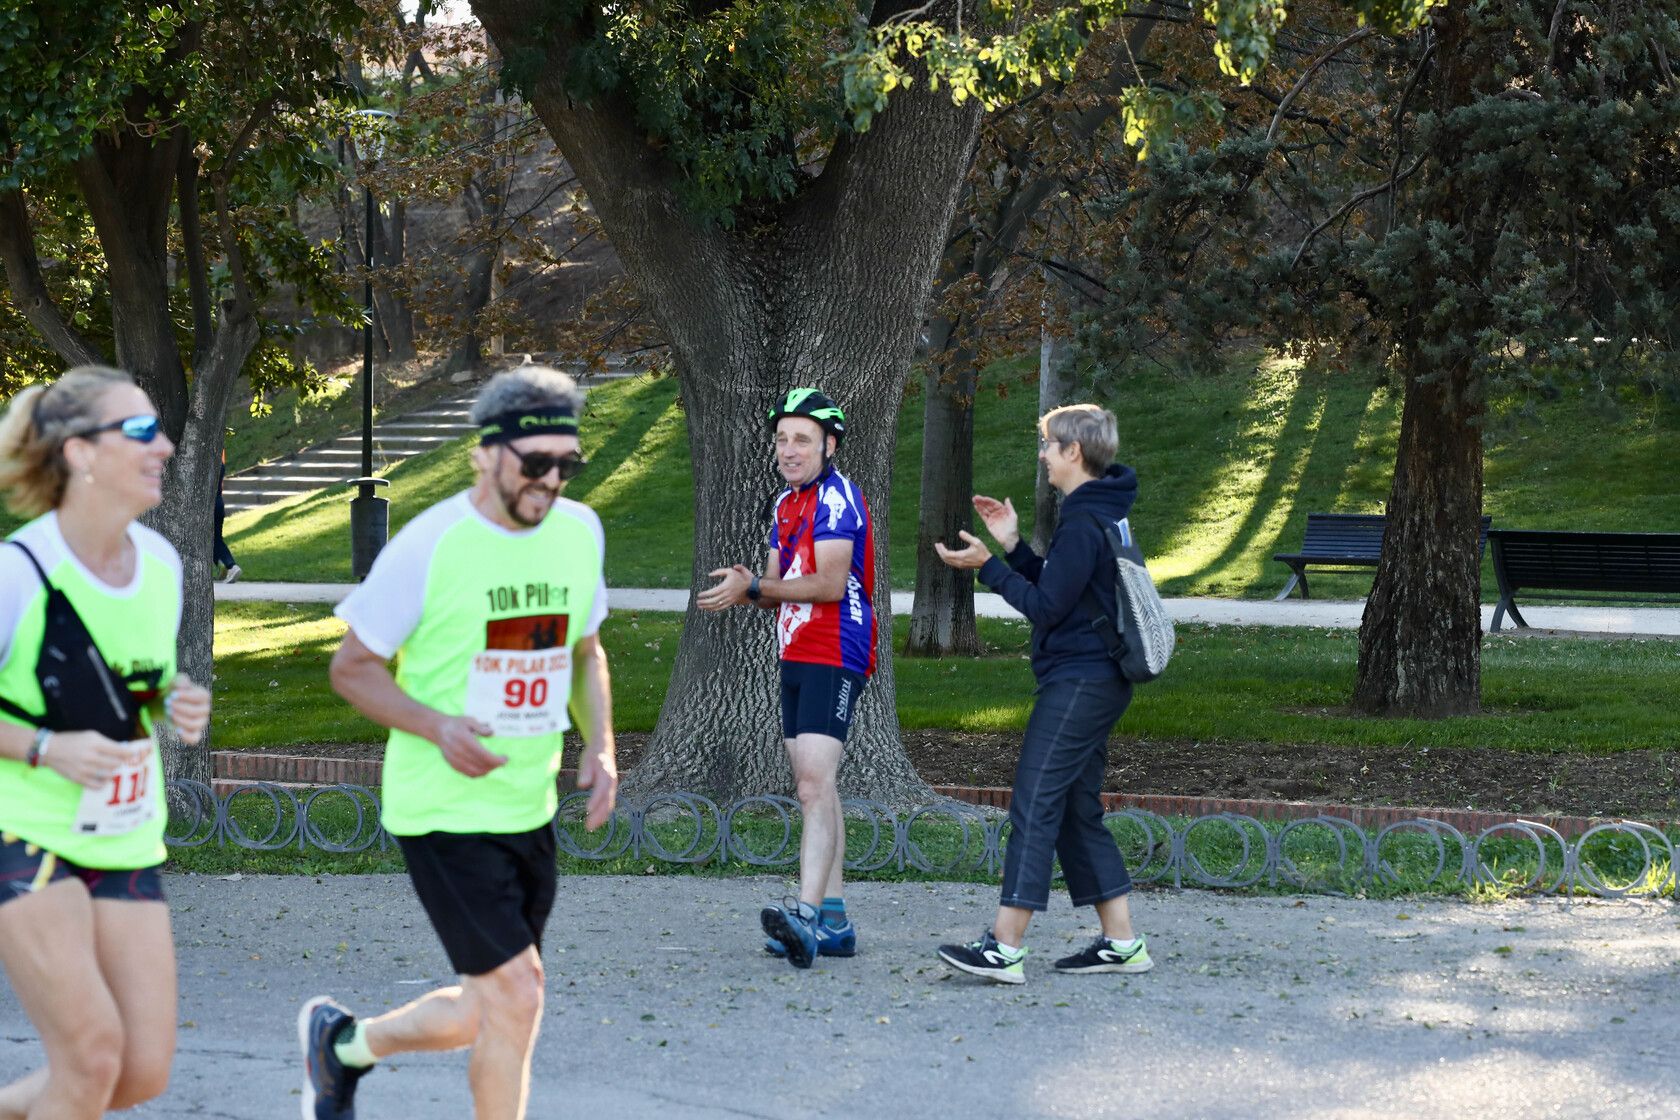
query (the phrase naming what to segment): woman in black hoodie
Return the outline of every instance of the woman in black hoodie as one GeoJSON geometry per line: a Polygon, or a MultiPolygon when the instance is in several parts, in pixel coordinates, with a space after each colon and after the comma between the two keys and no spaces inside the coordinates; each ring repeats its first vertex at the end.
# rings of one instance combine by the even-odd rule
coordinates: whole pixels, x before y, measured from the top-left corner
{"type": "Polygon", "coordinates": [[[1006,552],[1000,561],[982,541],[964,530],[961,551],[935,546],[942,560],[955,568],[978,569],[980,579],[1032,622],[1031,664],[1039,687],[1021,750],[1013,789],[1001,900],[994,925],[978,942],[940,946],[939,956],[953,967],[1003,983],[1024,983],[1024,936],[1033,912],[1047,908],[1053,861],[1059,855],[1073,906],[1095,905],[1103,932],[1085,950],[1054,962],[1058,972],[1146,972],[1153,966],[1143,939],[1133,932],[1128,903],[1131,882],[1119,847],[1103,823],[1102,792],[1108,735],[1128,705],[1132,692],[1082,603],[1088,589],[1108,619],[1116,618],[1115,562],[1098,519],[1117,522],[1127,517],[1138,489],[1134,470],[1114,461],[1118,440],[1114,414],[1093,405],[1073,405],[1051,411],[1040,420],[1039,455],[1051,484],[1064,496],[1057,528],[1042,559],[1020,537],[1013,503],[977,495],[972,500],[988,531],[1006,552]]]}

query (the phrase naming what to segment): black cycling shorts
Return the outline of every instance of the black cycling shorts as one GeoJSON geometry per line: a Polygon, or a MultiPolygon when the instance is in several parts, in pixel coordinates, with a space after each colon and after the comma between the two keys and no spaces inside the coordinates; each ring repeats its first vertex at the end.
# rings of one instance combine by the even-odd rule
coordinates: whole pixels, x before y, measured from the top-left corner
{"type": "Polygon", "coordinates": [[[71,862],[10,833],[0,833],[0,904],[26,896],[51,884],[70,878],[80,879],[93,899],[121,901],[164,901],[159,865],[137,869],[111,870],[88,868],[71,862]]]}
{"type": "Polygon", "coordinates": [[[866,679],[862,675],[837,667],[798,662],[782,661],[781,666],[781,705],[784,737],[790,739],[802,734],[822,734],[844,742],[847,738],[866,679]]]}
{"type": "Polygon", "coordinates": [[[556,841],[550,825],[527,832],[506,834],[486,833],[460,834],[439,832],[397,837],[412,883],[456,973],[470,977],[489,973],[533,946],[541,950],[541,939],[556,894],[556,841]]]}

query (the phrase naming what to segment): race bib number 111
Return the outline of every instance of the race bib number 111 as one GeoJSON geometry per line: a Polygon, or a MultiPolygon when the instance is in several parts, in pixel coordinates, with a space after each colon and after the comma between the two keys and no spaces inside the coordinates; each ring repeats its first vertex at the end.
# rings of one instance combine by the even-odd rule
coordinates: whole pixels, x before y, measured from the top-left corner
{"type": "Polygon", "coordinates": [[[158,790],[161,783],[158,754],[152,740],[136,740],[129,744],[135,751],[134,760],[118,768],[109,781],[97,789],[85,789],[80,800],[74,826],[76,832],[83,835],[110,836],[126,834],[153,820],[158,812],[158,790]]]}

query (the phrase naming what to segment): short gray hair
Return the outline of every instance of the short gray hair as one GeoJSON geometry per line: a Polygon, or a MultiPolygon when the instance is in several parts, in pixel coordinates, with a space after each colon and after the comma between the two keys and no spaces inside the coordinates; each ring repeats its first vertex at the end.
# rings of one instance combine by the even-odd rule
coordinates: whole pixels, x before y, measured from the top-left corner
{"type": "Polygon", "coordinates": [[[571,376],[547,366],[525,365],[496,374],[483,387],[475,400],[470,413],[471,423],[481,426],[493,418],[509,412],[549,408],[567,408],[575,415],[581,415],[585,396],[571,376]]]}
{"type": "Polygon", "coordinates": [[[1094,404],[1075,404],[1054,409],[1043,416],[1039,423],[1040,433],[1046,439],[1063,445],[1078,444],[1081,449],[1085,468],[1094,477],[1100,477],[1115,460],[1118,452],[1117,422],[1113,413],[1094,404]]]}

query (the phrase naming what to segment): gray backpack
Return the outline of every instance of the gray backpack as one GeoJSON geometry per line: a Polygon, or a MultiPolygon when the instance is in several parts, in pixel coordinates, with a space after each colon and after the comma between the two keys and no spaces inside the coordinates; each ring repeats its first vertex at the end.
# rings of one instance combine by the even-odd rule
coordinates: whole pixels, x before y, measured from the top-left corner
{"type": "Polygon", "coordinates": [[[1116,563],[1115,589],[1118,619],[1108,619],[1090,586],[1083,593],[1082,604],[1125,679],[1135,684],[1155,680],[1165,669],[1175,645],[1174,627],[1148,572],[1145,559],[1130,530],[1128,518],[1110,522],[1093,514],[1107,541],[1116,563]]]}

